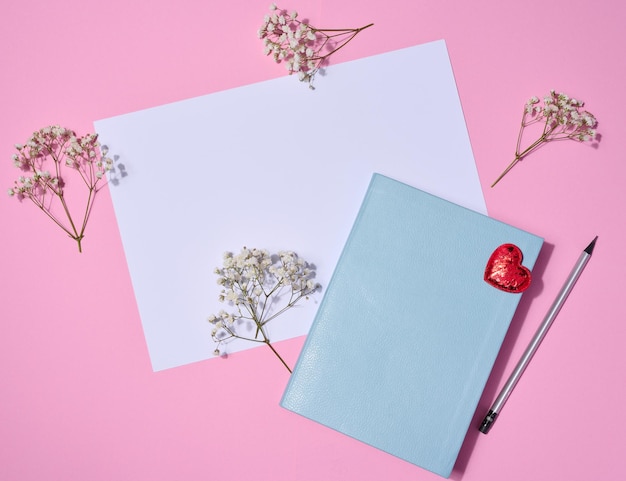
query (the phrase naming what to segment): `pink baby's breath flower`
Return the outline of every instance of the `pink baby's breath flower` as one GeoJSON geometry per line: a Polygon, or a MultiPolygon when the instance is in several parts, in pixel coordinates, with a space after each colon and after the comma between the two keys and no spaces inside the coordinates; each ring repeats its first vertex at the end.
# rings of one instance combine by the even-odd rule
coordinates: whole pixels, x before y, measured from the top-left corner
{"type": "Polygon", "coordinates": [[[78,244],[79,252],[82,252],[82,241],[99,182],[107,171],[112,168],[112,161],[106,157],[106,149],[100,147],[96,134],[88,134],[80,138],[71,130],[56,125],[43,128],[33,133],[25,144],[15,144],[17,153],[12,156],[14,166],[25,172],[14,183],[13,187],[8,190],[8,194],[21,200],[29,199],[39,208],[78,244]],[[66,197],[64,176],[66,171],[65,167],[75,171],[87,189],[87,198],[82,217],[81,223],[75,223],[66,197]]]}

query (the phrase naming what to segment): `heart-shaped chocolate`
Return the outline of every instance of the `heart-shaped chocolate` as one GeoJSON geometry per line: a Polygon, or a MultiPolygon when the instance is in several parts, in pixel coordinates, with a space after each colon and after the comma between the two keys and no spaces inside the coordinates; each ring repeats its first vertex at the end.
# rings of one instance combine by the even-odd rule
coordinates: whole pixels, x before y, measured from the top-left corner
{"type": "Polygon", "coordinates": [[[523,255],[520,249],[513,244],[503,244],[495,249],[491,255],[487,263],[484,275],[484,280],[491,285],[496,288],[507,292],[520,293],[524,291],[530,286],[531,280],[531,273],[529,269],[522,265],[523,255]]]}

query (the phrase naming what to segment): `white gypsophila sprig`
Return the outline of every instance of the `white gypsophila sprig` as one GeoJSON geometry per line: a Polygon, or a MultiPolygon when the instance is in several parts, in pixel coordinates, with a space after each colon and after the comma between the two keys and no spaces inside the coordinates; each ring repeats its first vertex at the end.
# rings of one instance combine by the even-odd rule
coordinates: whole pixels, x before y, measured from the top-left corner
{"type": "Polygon", "coordinates": [[[314,281],[315,269],[293,251],[282,251],[272,256],[266,249],[249,249],[245,247],[237,255],[227,251],[223,257],[223,267],[214,269],[218,277],[217,282],[222,288],[217,300],[227,303],[234,308],[234,313],[223,310],[210,316],[208,320],[213,326],[211,333],[213,339],[217,344],[215,351],[216,356],[222,354],[221,346],[231,339],[240,339],[266,344],[291,373],[290,368],[271,344],[266,327],[269,322],[318,289],[319,285],[314,281]],[[241,333],[250,322],[254,329],[254,337],[247,336],[241,333]]]}
{"type": "Polygon", "coordinates": [[[525,105],[520,130],[518,136],[514,160],[507,167],[491,186],[492,188],[522,159],[545,143],[557,140],[573,140],[581,142],[592,141],[598,136],[596,130],[597,120],[589,111],[583,110],[584,102],[552,89],[549,94],[543,98],[543,102],[536,96],[530,98],[525,105]],[[543,123],[543,129],[540,136],[525,149],[521,150],[522,137],[525,129],[530,126],[539,123],[543,123]]]}
{"type": "Polygon", "coordinates": [[[271,4],[269,13],[265,15],[263,23],[258,31],[258,37],[263,40],[265,55],[271,55],[277,63],[283,62],[290,75],[297,74],[299,80],[307,83],[310,88],[314,88],[312,83],[317,72],[326,65],[330,56],[348,43],[361,31],[373,25],[369,24],[360,28],[342,29],[326,29],[313,27],[307,22],[299,20],[297,12],[280,9],[275,4],[271,4]]]}
{"type": "Polygon", "coordinates": [[[20,200],[29,199],[73,239],[78,243],[79,252],[82,252],[82,241],[99,183],[105,174],[112,167],[112,161],[107,156],[106,149],[100,147],[96,134],[88,134],[79,138],[72,130],[54,124],[34,132],[25,144],[15,144],[17,153],[12,156],[14,166],[23,171],[23,175],[19,176],[12,187],[8,189],[8,194],[20,200]],[[74,221],[66,199],[65,186],[65,171],[75,171],[87,189],[87,199],[80,224],[74,221]],[[54,205],[57,200],[59,206],[54,205]]]}

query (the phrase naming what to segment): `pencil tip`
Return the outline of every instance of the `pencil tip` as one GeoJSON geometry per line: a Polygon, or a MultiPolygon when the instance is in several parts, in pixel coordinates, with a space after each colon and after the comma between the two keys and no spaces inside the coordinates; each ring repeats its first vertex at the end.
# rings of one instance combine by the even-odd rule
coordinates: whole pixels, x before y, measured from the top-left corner
{"type": "Polygon", "coordinates": [[[594,249],[598,236],[595,236],[595,237],[592,241],[587,247],[584,251],[589,255],[591,255],[594,249]]]}
{"type": "Polygon", "coordinates": [[[491,428],[498,414],[492,410],[489,410],[488,414],[486,415],[481,424],[479,427],[479,431],[484,434],[487,434],[491,428]]]}

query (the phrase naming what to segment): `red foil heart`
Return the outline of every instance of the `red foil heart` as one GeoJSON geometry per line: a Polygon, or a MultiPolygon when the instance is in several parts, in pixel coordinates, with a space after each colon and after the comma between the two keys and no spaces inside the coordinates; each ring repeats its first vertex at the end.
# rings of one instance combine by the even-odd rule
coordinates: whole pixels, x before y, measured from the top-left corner
{"type": "Polygon", "coordinates": [[[496,288],[507,292],[520,293],[524,291],[530,286],[531,280],[531,273],[529,269],[522,265],[523,255],[520,249],[513,244],[503,244],[495,249],[490,257],[485,270],[484,276],[484,280],[491,285],[496,288]]]}

